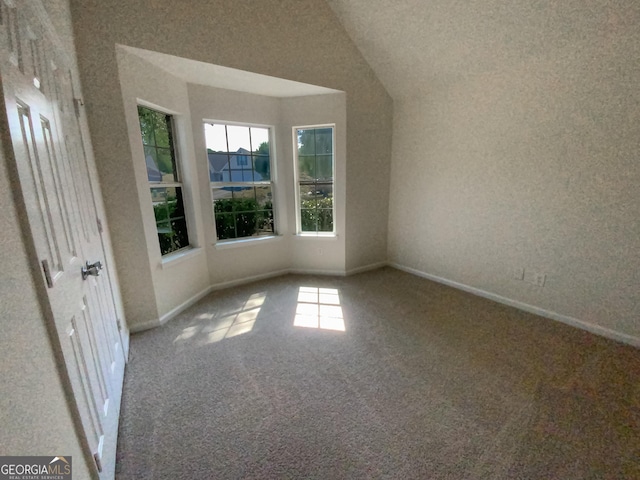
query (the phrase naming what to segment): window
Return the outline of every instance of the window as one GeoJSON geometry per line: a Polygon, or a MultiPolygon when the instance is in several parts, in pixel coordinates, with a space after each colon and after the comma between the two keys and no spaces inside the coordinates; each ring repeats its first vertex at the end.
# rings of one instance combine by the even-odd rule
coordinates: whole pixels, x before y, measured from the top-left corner
{"type": "Polygon", "coordinates": [[[172,129],[173,125],[172,116],[146,107],[138,106],[138,113],[144,151],[146,167],[160,248],[162,256],[190,246],[189,241],[183,199],[183,188],[173,143],[172,129]]]}
{"type": "Polygon", "coordinates": [[[318,234],[335,233],[334,226],[334,204],[333,200],[334,180],[334,151],[333,126],[319,126],[315,127],[300,127],[294,129],[295,140],[297,144],[295,159],[297,190],[297,199],[298,211],[297,220],[299,233],[314,233],[318,234]]]}
{"type": "Polygon", "coordinates": [[[273,190],[270,155],[270,133],[269,128],[205,123],[205,134],[217,239],[226,240],[274,235],[273,190]]]}

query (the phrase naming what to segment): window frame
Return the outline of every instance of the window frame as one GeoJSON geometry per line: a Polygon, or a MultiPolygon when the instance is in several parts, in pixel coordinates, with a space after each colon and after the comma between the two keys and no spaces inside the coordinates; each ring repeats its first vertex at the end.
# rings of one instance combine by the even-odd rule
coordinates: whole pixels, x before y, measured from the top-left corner
{"type": "MultiPolygon", "coordinates": [[[[208,148],[206,145],[206,134],[204,131],[206,125],[217,125],[265,129],[268,130],[270,180],[255,181],[255,180],[242,182],[224,181],[213,182],[208,177],[208,187],[210,198],[211,217],[213,225],[214,239],[213,245],[219,247],[240,246],[279,237],[279,233],[277,213],[278,208],[276,200],[277,180],[277,171],[275,149],[275,126],[256,123],[238,122],[223,120],[218,120],[204,119],[202,123],[203,132],[205,136],[205,150],[207,162],[207,172],[209,167],[208,148]],[[257,235],[231,238],[219,239],[216,224],[215,202],[213,191],[216,188],[233,187],[242,187],[249,186],[255,187],[264,186],[269,186],[271,190],[272,220],[273,232],[267,235],[257,235]]],[[[254,156],[252,151],[246,156],[250,157],[254,156]]],[[[234,153],[232,152],[225,152],[228,154],[234,153]]],[[[250,145],[253,150],[254,146],[250,145]]]]}
{"type": "MultiPolygon", "coordinates": [[[[336,206],[336,123],[327,123],[325,124],[301,125],[292,127],[293,164],[294,174],[295,204],[296,235],[304,237],[337,237],[336,206]],[[298,130],[322,129],[323,128],[331,128],[332,136],[332,148],[331,157],[332,179],[331,183],[332,189],[332,231],[302,231],[302,220],[301,197],[300,191],[301,183],[299,169],[298,130]]],[[[325,181],[324,184],[330,183],[325,181]]]]}
{"type": "MultiPolygon", "coordinates": [[[[182,256],[187,252],[194,249],[193,231],[189,216],[187,187],[183,177],[182,159],[177,147],[177,141],[176,114],[154,104],[150,104],[139,99],[136,104],[136,113],[140,130],[140,140],[142,147],[144,164],[146,165],[146,154],[145,147],[151,147],[145,143],[140,126],[140,115],[139,108],[143,108],[163,115],[170,119],[167,123],[169,148],[158,146],[154,132],[154,142],[153,149],[164,148],[168,149],[172,158],[172,162],[174,170],[174,177],[178,179],[171,182],[163,181],[150,181],[146,171],[146,183],[151,205],[153,221],[155,228],[155,234],[162,262],[170,260],[172,256],[182,256]],[[179,188],[181,192],[182,209],[184,216],[184,220],[188,244],[184,246],[166,253],[162,253],[162,249],[158,235],[158,221],[156,220],[152,190],[158,188],[179,188]]],[[[168,222],[171,223],[171,217],[168,217],[168,222]]]]}

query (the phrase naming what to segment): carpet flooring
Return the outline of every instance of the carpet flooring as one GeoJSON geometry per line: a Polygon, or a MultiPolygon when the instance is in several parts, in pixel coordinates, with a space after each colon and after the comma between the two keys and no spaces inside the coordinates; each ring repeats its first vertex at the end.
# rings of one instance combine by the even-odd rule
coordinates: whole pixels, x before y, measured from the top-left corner
{"type": "Polygon", "coordinates": [[[117,479],[272,479],[291,478],[336,479],[400,478],[405,479],[640,479],[640,350],[392,269],[386,268],[345,278],[289,275],[213,293],[160,328],[131,336],[131,359],[126,372],[117,457],[117,479]]]}

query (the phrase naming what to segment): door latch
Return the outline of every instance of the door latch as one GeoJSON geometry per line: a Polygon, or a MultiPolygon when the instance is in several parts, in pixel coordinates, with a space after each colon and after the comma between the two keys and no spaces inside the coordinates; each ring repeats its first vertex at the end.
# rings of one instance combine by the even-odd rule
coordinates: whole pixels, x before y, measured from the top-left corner
{"type": "Polygon", "coordinates": [[[103,267],[100,261],[94,262],[96,263],[91,264],[87,261],[85,266],[81,268],[82,275],[82,279],[85,280],[90,276],[99,276],[100,272],[103,267]]]}

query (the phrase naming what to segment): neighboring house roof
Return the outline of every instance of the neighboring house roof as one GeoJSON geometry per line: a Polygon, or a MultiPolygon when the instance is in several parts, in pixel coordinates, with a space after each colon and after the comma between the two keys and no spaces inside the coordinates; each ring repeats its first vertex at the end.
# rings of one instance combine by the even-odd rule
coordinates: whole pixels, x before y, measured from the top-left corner
{"type": "Polygon", "coordinates": [[[241,170],[232,169],[229,174],[229,164],[238,165],[238,161],[237,157],[241,155],[251,155],[251,152],[243,148],[239,148],[236,152],[216,152],[214,153],[208,152],[209,170],[210,179],[212,182],[229,181],[233,182],[256,181],[262,180],[262,176],[257,172],[251,170],[251,161],[249,156],[249,163],[241,170]]]}
{"type": "Polygon", "coordinates": [[[228,158],[227,153],[208,153],[209,167],[209,171],[211,180],[213,180],[213,174],[221,172],[224,168],[228,168],[228,158]]]}
{"type": "Polygon", "coordinates": [[[145,160],[147,171],[148,181],[155,181],[159,182],[162,181],[162,175],[153,158],[151,155],[147,155],[145,160]]]}

